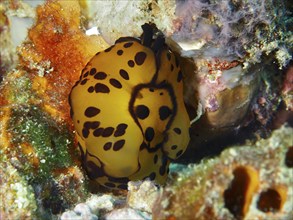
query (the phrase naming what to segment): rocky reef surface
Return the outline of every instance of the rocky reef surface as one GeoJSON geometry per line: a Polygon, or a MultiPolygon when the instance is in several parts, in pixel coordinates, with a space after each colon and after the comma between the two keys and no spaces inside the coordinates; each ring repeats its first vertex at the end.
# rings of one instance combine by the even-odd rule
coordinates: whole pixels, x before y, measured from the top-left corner
{"type": "Polygon", "coordinates": [[[253,144],[248,142],[246,145],[232,147],[223,151],[219,157],[204,160],[199,164],[191,164],[183,171],[176,174],[170,185],[165,187],[159,198],[154,206],[153,213],[154,219],[259,219],[289,219],[293,216],[292,201],[292,182],[293,178],[292,167],[292,146],[293,140],[292,129],[285,126],[273,132],[270,138],[260,140],[253,144]]]}
{"type": "Polygon", "coordinates": [[[270,138],[260,140],[255,143],[248,143],[242,146],[232,146],[221,153],[218,157],[206,159],[198,164],[181,165],[176,163],[172,165],[169,179],[167,185],[160,189],[152,182],[147,180],[142,182],[129,182],[127,197],[110,194],[105,195],[101,194],[90,197],[86,202],[76,205],[73,210],[69,210],[62,214],[61,219],[68,220],[74,218],[81,219],[85,218],[94,219],[100,218],[104,219],[290,219],[293,214],[293,187],[293,175],[292,170],[293,156],[293,128],[284,126],[273,132],[270,138]]]}
{"type": "Polygon", "coordinates": [[[108,1],[64,0],[42,1],[10,0],[0,2],[0,180],[0,219],[49,219],[54,218],[73,219],[180,219],[184,218],[209,219],[289,219],[293,216],[292,159],[293,92],[292,39],[292,4],[288,1],[256,0],[215,0],[211,1],[199,0],[170,1],[166,0],[127,1],[112,0],[108,1]],[[94,184],[87,176],[82,168],[69,109],[68,96],[72,87],[78,79],[82,70],[90,58],[98,52],[105,49],[121,36],[141,36],[141,26],[145,23],[153,23],[166,37],[167,43],[177,55],[183,72],[184,98],[191,122],[191,140],[186,152],[177,163],[171,163],[167,184],[159,188],[152,181],[130,182],[127,191],[110,191],[94,184]]]}

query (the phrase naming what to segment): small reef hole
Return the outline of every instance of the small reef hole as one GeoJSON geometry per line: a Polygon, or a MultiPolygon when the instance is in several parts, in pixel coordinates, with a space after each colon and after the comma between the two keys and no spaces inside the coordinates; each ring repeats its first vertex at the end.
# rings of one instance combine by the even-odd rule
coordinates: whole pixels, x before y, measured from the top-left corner
{"type": "Polygon", "coordinates": [[[293,168],[293,146],[290,146],[288,150],[285,157],[285,165],[290,168],[293,168]]]}
{"type": "Polygon", "coordinates": [[[224,197],[225,207],[236,217],[234,218],[240,219],[244,217],[248,210],[251,203],[252,198],[257,189],[259,184],[259,180],[258,173],[253,167],[247,166],[241,166],[236,168],[233,172],[234,178],[231,183],[229,187],[224,192],[224,197]]]}
{"type": "Polygon", "coordinates": [[[285,200],[284,195],[286,195],[286,193],[282,193],[282,191],[279,192],[277,189],[270,188],[265,191],[262,192],[259,197],[257,204],[257,208],[263,212],[277,212],[281,210],[285,200]]]}
{"type": "Polygon", "coordinates": [[[176,220],[176,217],[172,215],[170,216],[168,216],[166,220],[176,220]]]}

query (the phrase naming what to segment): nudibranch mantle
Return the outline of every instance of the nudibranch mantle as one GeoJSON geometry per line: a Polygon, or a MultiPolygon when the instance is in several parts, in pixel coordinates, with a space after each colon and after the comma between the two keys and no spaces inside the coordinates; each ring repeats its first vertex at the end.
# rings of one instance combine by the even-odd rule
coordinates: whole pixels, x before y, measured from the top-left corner
{"type": "Polygon", "coordinates": [[[169,163],[184,153],[189,141],[189,131],[190,121],[184,105],[182,74],[178,60],[165,43],[165,38],[161,34],[154,40],[151,25],[146,24],[142,26],[144,31],[141,38],[126,37],[118,39],[114,45],[103,51],[96,54],[88,63],[82,71],[80,79],[73,87],[69,97],[69,101],[71,109],[71,115],[76,131],[77,138],[81,151],[83,164],[90,178],[94,179],[103,186],[114,188],[126,189],[128,180],[142,180],[148,178],[162,185],[165,181],[169,170],[169,163]]]}

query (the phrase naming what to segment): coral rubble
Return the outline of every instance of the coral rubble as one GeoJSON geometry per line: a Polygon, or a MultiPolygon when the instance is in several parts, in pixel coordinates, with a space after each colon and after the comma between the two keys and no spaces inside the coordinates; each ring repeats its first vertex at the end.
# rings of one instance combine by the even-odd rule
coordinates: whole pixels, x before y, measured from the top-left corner
{"type": "Polygon", "coordinates": [[[6,156],[1,154],[0,157],[0,189],[1,187],[0,194],[0,219],[28,219],[34,217],[37,206],[33,189],[20,174],[9,161],[6,156]]]}

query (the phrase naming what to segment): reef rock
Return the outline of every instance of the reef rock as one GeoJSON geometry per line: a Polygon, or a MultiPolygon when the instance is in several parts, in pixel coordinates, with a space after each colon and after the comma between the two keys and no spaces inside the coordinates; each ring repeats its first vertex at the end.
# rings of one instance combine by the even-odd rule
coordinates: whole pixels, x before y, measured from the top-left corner
{"type": "Polygon", "coordinates": [[[288,219],[293,216],[292,167],[292,129],[284,126],[270,134],[270,125],[283,103],[288,111],[292,110],[292,3],[288,0],[281,1],[263,0],[186,0],[182,1],[168,0],[152,0],[140,1],[110,0],[100,1],[80,0],[65,1],[59,0],[41,1],[0,1],[0,181],[0,219],[53,218],[70,219],[125,218],[150,219],[152,214],[154,219],[233,219],[237,218],[250,219],[288,219]],[[91,57],[122,36],[138,37],[141,33],[141,26],[145,23],[153,23],[167,38],[166,43],[170,46],[180,61],[183,72],[184,98],[192,124],[190,144],[186,154],[188,161],[182,156],[184,163],[191,162],[188,168],[175,171],[171,162],[168,185],[161,187],[162,194],[149,180],[138,185],[130,183],[128,197],[125,191],[116,192],[117,197],[99,187],[94,188],[98,195],[88,193],[93,187],[82,169],[69,110],[68,96],[72,87],[79,77],[82,70],[91,57]],[[216,154],[210,148],[215,148],[218,154],[224,147],[222,140],[243,140],[251,137],[240,132],[243,127],[258,135],[254,130],[260,129],[270,138],[227,149],[218,157],[205,159],[198,164],[193,164],[199,159],[216,154]]]}
{"type": "Polygon", "coordinates": [[[169,186],[165,187],[161,195],[153,209],[153,218],[156,219],[289,219],[293,212],[292,200],[293,196],[292,186],[293,176],[292,169],[293,129],[285,126],[273,132],[272,136],[268,139],[263,139],[258,141],[254,144],[249,144],[242,146],[232,147],[226,150],[217,158],[204,160],[199,165],[191,165],[180,173],[169,186]]]}

